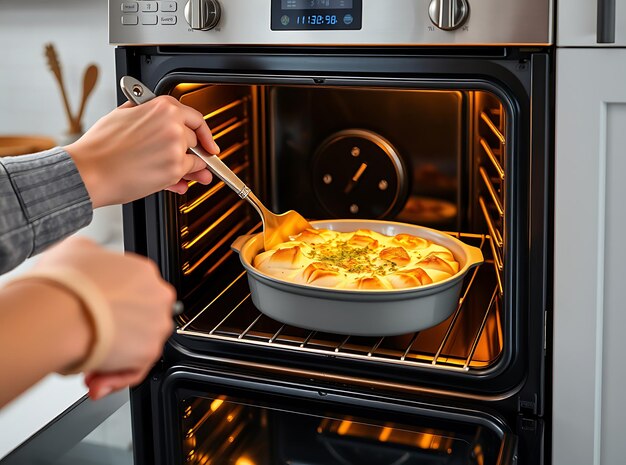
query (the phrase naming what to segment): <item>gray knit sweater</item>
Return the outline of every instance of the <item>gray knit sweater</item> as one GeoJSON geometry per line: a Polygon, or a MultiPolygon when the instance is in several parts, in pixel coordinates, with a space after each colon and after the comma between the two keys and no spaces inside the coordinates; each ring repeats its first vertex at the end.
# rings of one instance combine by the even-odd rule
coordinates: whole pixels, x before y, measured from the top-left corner
{"type": "Polygon", "coordinates": [[[71,157],[60,146],[50,150],[35,154],[0,158],[0,274],[8,271],[17,266],[27,258],[40,252],[51,245],[90,223],[92,216],[92,204],[85,186],[71,157]]]}

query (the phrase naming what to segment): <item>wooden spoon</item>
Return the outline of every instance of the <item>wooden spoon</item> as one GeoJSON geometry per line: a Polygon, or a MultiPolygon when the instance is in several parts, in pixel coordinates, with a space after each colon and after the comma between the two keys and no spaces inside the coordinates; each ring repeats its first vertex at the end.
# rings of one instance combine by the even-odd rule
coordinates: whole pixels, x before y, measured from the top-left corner
{"type": "Polygon", "coordinates": [[[82,118],[85,110],[86,102],[94,88],[96,84],[98,77],[98,68],[95,64],[90,64],[86,69],[83,76],[83,80],[82,95],[79,110],[77,115],[74,120],[76,127],[79,128],[79,132],[82,132],[82,118]]]}
{"type": "Polygon", "coordinates": [[[69,130],[72,134],[78,132],[70,107],[69,102],[65,88],[60,64],[56,50],[52,43],[45,44],[45,53],[49,67],[55,77],[61,91],[63,101],[69,125],[69,130]]]}

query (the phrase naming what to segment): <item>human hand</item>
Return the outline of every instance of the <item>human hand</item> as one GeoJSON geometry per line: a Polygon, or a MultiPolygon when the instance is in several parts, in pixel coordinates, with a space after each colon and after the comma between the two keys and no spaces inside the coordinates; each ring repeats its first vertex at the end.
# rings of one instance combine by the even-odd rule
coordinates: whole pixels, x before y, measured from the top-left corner
{"type": "Polygon", "coordinates": [[[188,148],[201,144],[209,153],[218,154],[219,149],[201,113],[169,96],[160,96],[140,106],[135,106],[127,102],[102,118],[77,141],[64,148],[74,160],[95,208],[106,205],[126,203],[167,188],[179,194],[187,191],[187,180],[194,180],[203,184],[211,183],[212,176],[201,159],[187,152],[188,148]]]}
{"type": "MultiPolygon", "coordinates": [[[[98,399],[116,390],[138,384],[146,375],[161,353],[163,345],[173,330],[171,310],[176,297],[173,287],[162,279],[155,264],[147,258],[132,254],[125,255],[108,251],[90,240],[80,237],[71,237],[42,255],[32,271],[53,274],[60,268],[73,270],[94,284],[107,301],[113,322],[112,342],[102,360],[92,373],[87,373],[85,381],[89,388],[90,397],[98,399]]],[[[78,364],[88,353],[87,347],[79,360],[70,361],[70,365],[78,364]]],[[[85,332],[90,329],[85,325],[85,332]]]]}

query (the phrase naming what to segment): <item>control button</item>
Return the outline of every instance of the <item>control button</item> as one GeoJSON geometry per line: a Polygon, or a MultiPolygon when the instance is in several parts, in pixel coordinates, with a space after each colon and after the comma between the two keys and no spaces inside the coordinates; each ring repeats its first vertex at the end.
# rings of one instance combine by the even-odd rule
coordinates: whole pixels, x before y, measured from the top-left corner
{"type": "Polygon", "coordinates": [[[159,3],[160,11],[165,12],[176,12],[177,10],[177,5],[176,1],[161,1],[157,3],[159,3]]]}
{"type": "Polygon", "coordinates": [[[121,21],[123,25],[137,25],[138,23],[138,17],[135,15],[124,15],[121,17],[121,21]]]}
{"type": "Polygon", "coordinates": [[[158,10],[158,6],[156,1],[142,1],[141,4],[141,11],[144,12],[155,12],[158,10]]]}
{"type": "Polygon", "coordinates": [[[174,15],[162,15],[160,19],[160,23],[163,25],[175,25],[177,22],[177,17],[174,15]]]}
{"type": "Polygon", "coordinates": [[[459,28],[467,19],[469,15],[469,5],[467,0],[431,0],[429,8],[429,15],[432,22],[440,29],[449,31],[459,28]]]}
{"type": "Polygon", "coordinates": [[[125,2],[121,4],[121,11],[124,13],[134,13],[138,12],[138,4],[135,2],[125,2]]]}
{"type": "Polygon", "coordinates": [[[146,15],[142,15],[141,20],[142,24],[145,25],[156,25],[158,21],[157,15],[155,14],[148,14],[146,15]]]}
{"type": "Polygon", "coordinates": [[[221,15],[221,8],[219,2],[216,0],[191,0],[185,5],[184,14],[186,19],[192,29],[199,30],[209,30],[214,28],[219,22],[221,15]]]}

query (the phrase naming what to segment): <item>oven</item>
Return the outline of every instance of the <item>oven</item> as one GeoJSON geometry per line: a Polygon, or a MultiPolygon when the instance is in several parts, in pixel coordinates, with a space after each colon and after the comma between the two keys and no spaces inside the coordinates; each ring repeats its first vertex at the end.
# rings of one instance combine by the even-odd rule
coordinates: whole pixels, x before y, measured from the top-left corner
{"type": "Polygon", "coordinates": [[[221,150],[220,157],[276,213],[294,209],[310,219],[345,218],[385,219],[437,228],[481,249],[486,261],[467,275],[454,313],[439,325],[414,333],[384,337],[367,337],[312,331],[274,321],[254,308],[244,268],[230,246],[237,237],[261,230],[259,214],[220,181],[205,187],[192,182],[185,196],[162,192],[124,206],[125,248],[152,258],[186,305],[160,360],[146,380],[131,392],[136,463],[171,464],[531,464],[546,463],[550,447],[548,314],[551,242],[552,90],[553,84],[552,1],[484,0],[222,0],[155,2],[110,1],[110,41],[116,45],[116,74],[137,77],[157,94],[167,94],[202,112],[221,150]]]}

